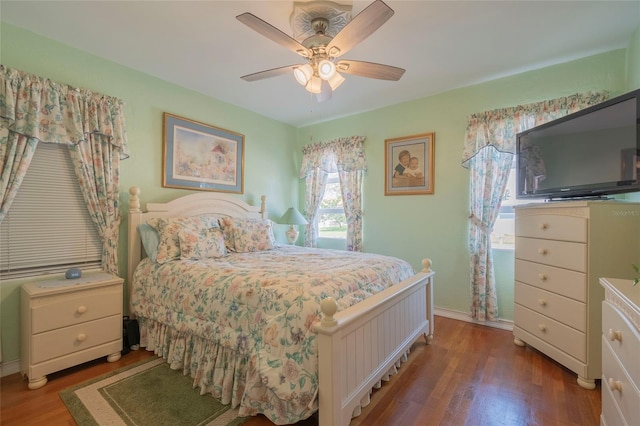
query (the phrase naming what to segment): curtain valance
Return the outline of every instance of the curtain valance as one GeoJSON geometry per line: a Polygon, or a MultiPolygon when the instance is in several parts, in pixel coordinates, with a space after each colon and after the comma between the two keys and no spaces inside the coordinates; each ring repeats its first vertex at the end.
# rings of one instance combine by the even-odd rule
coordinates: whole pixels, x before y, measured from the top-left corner
{"type": "Polygon", "coordinates": [[[303,147],[303,158],[300,173],[300,178],[305,178],[317,169],[321,169],[328,173],[333,173],[339,170],[345,171],[366,170],[366,158],[364,150],[364,143],[365,137],[359,136],[350,136],[336,139],[331,141],[308,144],[303,147]]]}
{"type": "Polygon", "coordinates": [[[11,131],[44,142],[74,145],[88,139],[89,134],[103,134],[118,153],[121,158],[128,158],[128,150],[124,115],[122,109],[124,104],[122,100],[59,83],[18,70],[0,65],[0,123],[11,131]]]}
{"type": "Polygon", "coordinates": [[[498,109],[469,115],[462,157],[462,166],[468,168],[470,159],[474,157],[480,150],[488,146],[493,146],[496,150],[507,153],[515,153],[516,134],[533,127],[604,101],[608,98],[608,91],[592,93],[578,94],[546,101],[506,108],[498,109]]]}

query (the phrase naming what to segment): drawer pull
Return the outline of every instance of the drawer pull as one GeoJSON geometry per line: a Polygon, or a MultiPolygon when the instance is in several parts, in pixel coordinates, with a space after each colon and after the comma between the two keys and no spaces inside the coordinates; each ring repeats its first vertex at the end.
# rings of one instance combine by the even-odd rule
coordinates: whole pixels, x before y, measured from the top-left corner
{"type": "Polygon", "coordinates": [[[612,378],[609,378],[608,380],[608,384],[611,391],[616,391],[622,392],[622,385],[623,385],[621,381],[617,381],[612,378]]]}
{"type": "Polygon", "coordinates": [[[83,314],[87,311],[87,307],[83,305],[79,306],[78,305],[77,312],[79,314],[83,314]]]}
{"type": "Polygon", "coordinates": [[[542,255],[546,255],[547,253],[547,249],[541,248],[538,249],[538,254],[542,255]]]}
{"type": "Polygon", "coordinates": [[[79,342],[81,342],[85,340],[87,336],[85,335],[87,334],[81,333],[77,335],[76,340],[79,342]]]}
{"type": "Polygon", "coordinates": [[[548,278],[547,277],[545,274],[540,273],[538,276],[540,281],[547,281],[548,278]]]}
{"type": "Polygon", "coordinates": [[[541,230],[545,230],[548,229],[548,224],[544,223],[541,223],[539,226],[539,227],[541,230]]]}
{"type": "Polygon", "coordinates": [[[545,332],[546,332],[547,328],[546,325],[542,324],[538,324],[540,325],[538,326],[540,330],[540,331],[545,332]]]}
{"type": "Polygon", "coordinates": [[[547,303],[547,301],[546,300],[541,298],[541,299],[538,300],[539,305],[543,307],[546,307],[547,303]]]}
{"type": "Polygon", "coordinates": [[[609,333],[609,339],[612,341],[618,340],[618,341],[622,342],[622,332],[620,331],[614,331],[613,329],[609,329],[608,335],[609,333]]]}

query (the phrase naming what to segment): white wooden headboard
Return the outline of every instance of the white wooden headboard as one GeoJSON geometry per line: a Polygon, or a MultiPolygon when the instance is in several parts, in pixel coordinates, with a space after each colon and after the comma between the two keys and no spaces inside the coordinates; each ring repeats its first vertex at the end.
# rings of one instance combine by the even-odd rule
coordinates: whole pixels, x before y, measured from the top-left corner
{"type": "Polygon", "coordinates": [[[138,225],[154,217],[194,216],[204,214],[213,214],[217,215],[244,218],[266,218],[266,196],[262,195],[260,207],[250,205],[228,194],[215,192],[199,192],[180,197],[165,203],[147,203],[146,212],[140,210],[139,188],[133,185],[129,190],[128,235],[128,250],[127,255],[128,271],[127,282],[130,290],[135,268],[145,255],[137,229],[138,225]]]}

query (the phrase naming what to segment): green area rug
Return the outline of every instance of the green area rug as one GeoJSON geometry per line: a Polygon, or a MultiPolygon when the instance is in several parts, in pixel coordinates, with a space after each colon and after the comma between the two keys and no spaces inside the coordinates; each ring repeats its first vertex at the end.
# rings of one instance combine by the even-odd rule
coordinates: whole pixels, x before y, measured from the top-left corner
{"type": "Polygon", "coordinates": [[[237,410],[231,410],[229,405],[224,405],[210,395],[199,395],[199,388],[193,388],[193,380],[179,371],[171,370],[166,362],[160,358],[154,358],[112,372],[61,392],[60,396],[79,425],[116,425],[155,426],[160,425],[183,426],[237,426],[243,424],[248,418],[237,417],[237,410]]]}

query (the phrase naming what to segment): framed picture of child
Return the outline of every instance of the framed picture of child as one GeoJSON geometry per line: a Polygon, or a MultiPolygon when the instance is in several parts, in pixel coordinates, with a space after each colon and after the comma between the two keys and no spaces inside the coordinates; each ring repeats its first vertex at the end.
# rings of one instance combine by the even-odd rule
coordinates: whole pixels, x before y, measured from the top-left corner
{"type": "Polygon", "coordinates": [[[424,133],[410,136],[385,139],[385,195],[403,195],[434,194],[434,155],[435,133],[424,133]]]}

